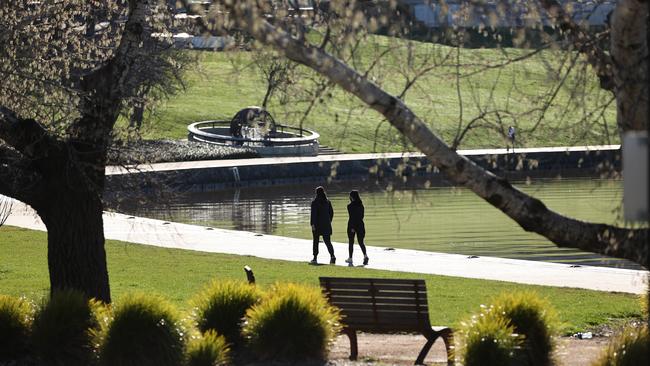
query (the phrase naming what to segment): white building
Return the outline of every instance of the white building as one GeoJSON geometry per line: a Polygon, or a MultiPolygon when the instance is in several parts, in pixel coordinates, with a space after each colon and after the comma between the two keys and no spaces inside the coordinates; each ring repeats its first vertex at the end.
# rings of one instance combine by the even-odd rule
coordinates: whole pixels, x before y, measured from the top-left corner
{"type": "MultiPolygon", "coordinates": [[[[416,22],[429,28],[446,27],[492,27],[496,28],[505,27],[519,27],[545,25],[551,25],[545,11],[537,1],[508,0],[497,0],[469,1],[449,0],[445,1],[433,0],[398,0],[399,4],[405,9],[416,22]]],[[[573,16],[574,20],[580,23],[585,22],[590,26],[605,26],[608,15],[614,8],[616,2],[609,0],[596,0],[568,1],[559,1],[564,4],[565,10],[573,16]]]]}

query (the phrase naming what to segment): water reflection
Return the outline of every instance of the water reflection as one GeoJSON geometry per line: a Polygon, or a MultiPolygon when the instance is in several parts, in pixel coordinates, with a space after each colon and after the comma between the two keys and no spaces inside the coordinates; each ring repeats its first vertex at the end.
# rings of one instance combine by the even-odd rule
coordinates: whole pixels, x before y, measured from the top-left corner
{"type": "MultiPolygon", "coordinates": [[[[411,179],[407,183],[366,181],[342,182],[325,186],[335,210],[333,241],[346,242],[346,234],[348,193],[352,189],[359,189],[366,207],[367,245],[406,248],[471,255],[490,256],[590,265],[601,265],[634,268],[639,268],[630,262],[607,258],[575,250],[558,248],[540,235],[525,232],[514,222],[466,189],[451,187],[429,187],[425,180],[411,179]]],[[[309,227],[309,211],[314,185],[302,185],[247,188],[180,195],[165,203],[151,202],[141,205],[127,202],[113,208],[118,211],[135,215],[222,228],[309,239],[311,235],[309,227]]],[[[522,183],[520,188],[541,199],[552,209],[573,217],[591,221],[620,224],[620,205],[622,194],[621,181],[581,179],[577,180],[537,180],[528,185],[522,183]]]]}

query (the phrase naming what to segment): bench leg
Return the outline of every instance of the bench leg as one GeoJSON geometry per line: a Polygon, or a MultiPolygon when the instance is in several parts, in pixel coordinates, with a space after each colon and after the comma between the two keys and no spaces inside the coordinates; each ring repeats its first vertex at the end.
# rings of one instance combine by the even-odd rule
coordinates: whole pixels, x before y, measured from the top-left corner
{"type": "Polygon", "coordinates": [[[422,349],[419,354],[415,362],[415,365],[419,365],[424,364],[424,360],[430,349],[436,340],[440,337],[442,338],[444,342],[447,355],[447,364],[451,366],[455,365],[455,359],[453,339],[453,330],[447,328],[440,331],[436,331],[432,330],[423,334],[427,339],[427,341],[422,349]]]}
{"type": "Polygon", "coordinates": [[[430,349],[438,337],[438,333],[427,333],[423,335],[427,338],[427,341],[420,352],[415,362],[415,365],[420,365],[424,364],[424,360],[430,349]]]}
{"type": "Polygon", "coordinates": [[[358,348],[356,332],[355,330],[347,328],[343,330],[343,333],[347,335],[349,339],[350,343],[350,355],[349,359],[353,361],[357,359],[358,355],[358,348]]]}

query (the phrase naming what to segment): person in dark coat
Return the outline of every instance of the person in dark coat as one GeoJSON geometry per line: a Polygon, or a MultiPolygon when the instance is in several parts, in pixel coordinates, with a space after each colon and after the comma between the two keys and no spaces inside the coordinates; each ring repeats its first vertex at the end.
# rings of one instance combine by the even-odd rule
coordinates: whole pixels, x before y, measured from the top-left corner
{"type": "Polygon", "coordinates": [[[352,266],[353,260],[354,239],[356,235],[359,244],[364,256],[363,264],[367,265],[369,260],[364,242],[365,235],[364,214],[364,207],[358,191],[354,190],[350,192],[350,204],[348,204],[347,209],[349,214],[349,218],[347,227],[347,231],[349,242],[349,258],[345,261],[352,266]]]}
{"type": "Polygon", "coordinates": [[[330,264],[334,264],[336,260],[333,247],[331,241],[332,228],[331,224],[334,214],[331,202],[328,200],[323,187],[320,186],[316,188],[316,197],[311,203],[311,216],[310,221],[313,237],[313,257],[312,264],[316,264],[319,251],[319,236],[322,236],[326,246],[330,255],[330,264]]]}
{"type": "MultiPolygon", "coordinates": [[[[512,146],[513,154],[514,152],[515,146],[516,130],[514,126],[509,126],[507,134],[508,140],[510,140],[512,146]]],[[[507,151],[508,153],[509,151],[509,147],[506,143],[507,151]]]]}

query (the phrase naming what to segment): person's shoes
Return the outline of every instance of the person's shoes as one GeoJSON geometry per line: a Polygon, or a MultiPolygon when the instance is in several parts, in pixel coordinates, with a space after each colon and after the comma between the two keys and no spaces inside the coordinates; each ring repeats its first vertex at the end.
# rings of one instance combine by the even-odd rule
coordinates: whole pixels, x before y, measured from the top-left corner
{"type": "Polygon", "coordinates": [[[353,265],[353,261],[352,258],[349,258],[344,261],[349,264],[347,265],[350,267],[354,266],[353,265]]]}
{"type": "Polygon", "coordinates": [[[363,265],[368,265],[369,259],[367,256],[364,256],[363,265]]]}
{"type": "Polygon", "coordinates": [[[331,257],[330,262],[330,264],[334,264],[336,263],[336,259],[335,257],[331,257]]]}
{"type": "Polygon", "coordinates": [[[312,259],[309,263],[309,264],[314,265],[318,264],[317,263],[317,261],[315,257],[314,259],[312,259]]]}

